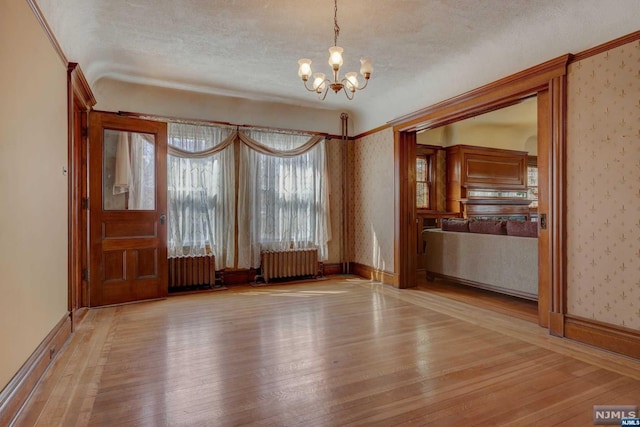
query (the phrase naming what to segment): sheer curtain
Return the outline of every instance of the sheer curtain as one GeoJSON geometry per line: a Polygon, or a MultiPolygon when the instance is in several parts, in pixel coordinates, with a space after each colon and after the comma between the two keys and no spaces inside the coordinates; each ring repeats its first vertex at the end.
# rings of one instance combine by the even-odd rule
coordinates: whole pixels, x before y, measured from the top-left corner
{"type": "Polygon", "coordinates": [[[131,162],[130,173],[128,209],[133,210],[155,210],[155,139],[153,135],[137,133],[129,133],[131,143],[130,148],[131,162]]]}
{"type": "Polygon", "coordinates": [[[123,208],[129,210],[155,210],[155,140],[154,135],[119,131],[116,152],[113,195],[128,193],[128,199],[123,208]]]}
{"type": "Polygon", "coordinates": [[[238,214],[239,221],[238,240],[238,266],[242,268],[259,267],[261,249],[278,249],[318,247],[320,261],[327,259],[327,242],[330,238],[326,153],[324,139],[307,135],[287,134],[253,130],[238,133],[242,143],[240,151],[238,214]]]}
{"type": "Polygon", "coordinates": [[[187,124],[169,123],[168,133],[169,139],[167,174],[168,172],[168,248],[169,256],[199,255],[214,253],[218,268],[234,267],[235,243],[235,165],[233,143],[236,134],[234,128],[224,127],[198,126],[187,124]]]}

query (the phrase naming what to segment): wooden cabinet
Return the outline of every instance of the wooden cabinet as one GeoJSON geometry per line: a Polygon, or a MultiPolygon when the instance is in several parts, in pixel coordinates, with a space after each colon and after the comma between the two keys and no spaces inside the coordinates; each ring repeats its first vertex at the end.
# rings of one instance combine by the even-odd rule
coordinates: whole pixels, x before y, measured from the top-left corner
{"type": "Polygon", "coordinates": [[[528,206],[530,202],[525,194],[527,190],[527,152],[460,145],[446,148],[447,168],[446,197],[446,210],[450,212],[459,212],[465,217],[492,216],[521,217],[529,220],[528,206]]]}
{"type": "Polygon", "coordinates": [[[526,220],[531,220],[531,215],[529,207],[530,200],[509,199],[505,200],[495,199],[475,199],[471,198],[462,201],[462,212],[466,218],[491,217],[510,218],[526,220]]]}

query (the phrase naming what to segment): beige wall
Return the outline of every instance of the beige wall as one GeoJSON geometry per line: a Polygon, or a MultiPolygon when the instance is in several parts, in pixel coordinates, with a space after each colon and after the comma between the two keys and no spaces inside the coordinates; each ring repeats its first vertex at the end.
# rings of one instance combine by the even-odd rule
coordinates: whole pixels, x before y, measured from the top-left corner
{"type": "Polygon", "coordinates": [[[2,204],[0,211],[0,349],[0,389],[4,387],[47,335],[67,313],[67,177],[61,172],[67,165],[67,132],[66,69],[25,1],[3,1],[0,16],[0,123],[0,197],[2,204]]]}
{"type": "Polygon", "coordinates": [[[350,216],[352,222],[350,228],[350,249],[352,261],[384,271],[394,273],[394,136],[392,127],[383,130],[356,140],[352,145],[351,166],[351,199],[350,216]]]}
{"type": "Polygon", "coordinates": [[[237,124],[243,124],[309,131],[324,132],[336,135],[341,135],[340,111],[328,109],[313,109],[282,104],[211,95],[180,90],[121,82],[109,79],[100,79],[91,87],[97,102],[95,109],[107,111],[124,111],[198,120],[207,120],[237,124]]]}
{"type": "Polygon", "coordinates": [[[532,155],[537,155],[537,98],[531,98],[518,104],[470,118],[445,126],[418,133],[417,138],[417,144],[434,145],[446,147],[460,144],[484,147],[525,151],[532,155]]]}
{"type": "Polygon", "coordinates": [[[536,123],[529,125],[521,125],[475,124],[471,122],[464,121],[420,133],[417,137],[418,144],[434,145],[446,147],[461,144],[466,145],[522,151],[526,151],[531,155],[537,155],[537,134],[536,123]]]}
{"type": "Polygon", "coordinates": [[[340,146],[344,143],[341,139],[332,139],[327,141],[326,145],[327,153],[327,164],[329,171],[329,182],[330,188],[329,192],[330,204],[331,239],[328,243],[328,258],[326,263],[339,263],[342,261],[341,256],[342,222],[342,210],[343,206],[342,199],[342,163],[343,151],[340,146]]]}
{"type": "Polygon", "coordinates": [[[568,313],[579,316],[633,329],[640,330],[640,120],[640,81],[639,76],[640,40],[571,64],[568,76],[567,165],[567,282],[568,313]]]}

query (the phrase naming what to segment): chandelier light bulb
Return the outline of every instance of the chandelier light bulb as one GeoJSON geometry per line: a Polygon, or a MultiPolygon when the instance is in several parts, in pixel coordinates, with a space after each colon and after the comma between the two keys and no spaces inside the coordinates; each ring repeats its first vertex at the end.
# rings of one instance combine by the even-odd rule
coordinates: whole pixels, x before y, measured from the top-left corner
{"type": "Polygon", "coordinates": [[[364,57],[360,59],[361,65],[360,73],[363,76],[367,79],[369,78],[373,71],[373,67],[371,58],[369,57],[364,57]]]}
{"type": "Polygon", "coordinates": [[[328,63],[332,68],[334,70],[339,69],[343,64],[343,59],[342,55],[343,51],[343,48],[336,46],[334,46],[328,49],[330,54],[328,63]]]}
{"type": "Polygon", "coordinates": [[[313,86],[314,90],[319,93],[323,91],[325,89],[326,85],[325,78],[325,74],[323,73],[315,73],[314,75],[313,86]]]}
{"type": "Polygon", "coordinates": [[[355,92],[359,85],[356,72],[350,72],[345,75],[347,86],[347,87],[351,92],[355,92]]]}
{"type": "Polygon", "coordinates": [[[299,67],[298,74],[304,81],[308,80],[309,76],[312,74],[311,65],[312,61],[309,59],[303,58],[298,61],[299,67]]]}

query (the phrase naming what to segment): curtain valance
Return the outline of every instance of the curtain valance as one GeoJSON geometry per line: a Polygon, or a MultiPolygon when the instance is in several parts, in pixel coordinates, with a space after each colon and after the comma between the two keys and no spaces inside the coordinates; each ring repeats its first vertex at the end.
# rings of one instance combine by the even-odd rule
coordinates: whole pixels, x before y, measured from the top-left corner
{"type": "MultiPolygon", "coordinates": [[[[205,158],[221,152],[237,140],[259,153],[267,155],[286,158],[298,156],[306,153],[312,149],[325,138],[320,135],[314,135],[301,144],[295,144],[284,149],[276,143],[270,143],[269,136],[280,135],[272,132],[252,131],[248,134],[242,131],[227,127],[202,126],[186,124],[169,123],[169,129],[168,154],[180,158],[205,158]],[[267,136],[266,140],[256,140],[252,135],[267,136]],[[188,147],[185,141],[191,142],[188,147]]],[[[297,134],[290,135],[305,138],[309,135],[297,134]]]]}

